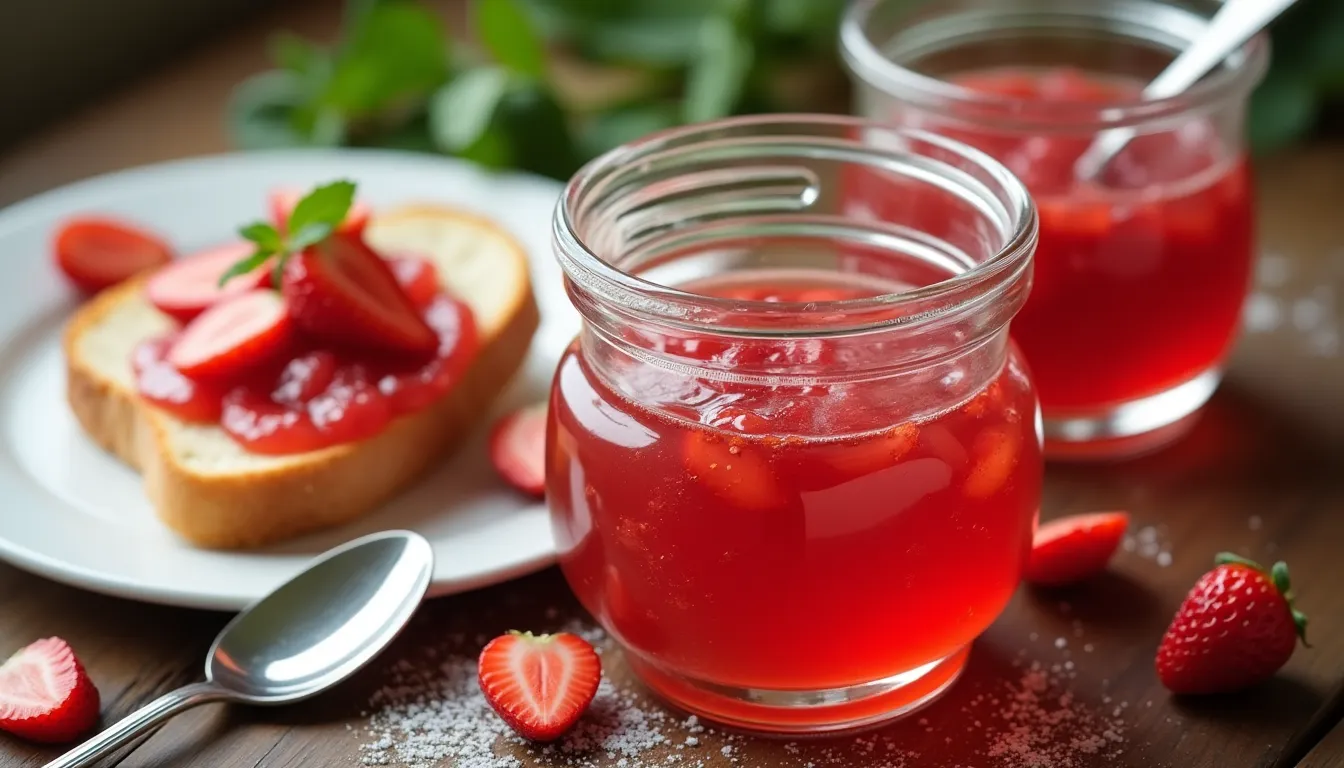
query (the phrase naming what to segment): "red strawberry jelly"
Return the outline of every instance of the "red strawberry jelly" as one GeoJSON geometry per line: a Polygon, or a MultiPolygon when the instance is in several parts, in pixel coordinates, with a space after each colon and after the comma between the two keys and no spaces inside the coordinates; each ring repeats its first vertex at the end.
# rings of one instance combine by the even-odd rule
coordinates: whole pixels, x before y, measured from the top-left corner
{"type": "MultiPolygon", "coordinates": [[[[1028,554],[1041,480],[1040,448],[1035,429],[1036,400],[1015,350],[986,386],[958,391],[959,376],[913,384],[901,397],[956,404],[918,421],[890,425],[891,390],[867,382],[764,386],[682,377],[628,357],[600,376],[576,346],[563,355],[552,391],[547,486],[564,573],[584,605],[618,636],[658,686],[671,686],[665,674],[749,689],[826,690],[875,681],[955,655],[986,628],[1009,601],[1028,554]]],[[[673,339],[681,353],[723,362],[771,360],[785,365],[823,361],[838,353],[825,338],[741,341],[673,339]]],[[[699,286],[696,292],[766,301],[808,301],[875,295],[847,287],[739,284],[699,286]]]]}
{"type": "Polygon", "coordinates": [[[473,317],[468,306],[443,292],[425,290],[423,275],[434,275],[432,264],[418,269],[403,264],[394,269],[419,310],[440,341],[436,355],[424,361],[381,359],[313,346],[301,348],[280,365],[253,372],[233,382],[199,382],[184,376],[164,360],[173,337],[151,339],[139,345],[132,359],[139,393],[148,401],[183,420],[195,423],[217,423],[234,439],[255,454],[286,454],[316,450],[377,435],[396,417],[418,411],[434,402],[452,387],[475,356],[479,346],[473,317]]]}

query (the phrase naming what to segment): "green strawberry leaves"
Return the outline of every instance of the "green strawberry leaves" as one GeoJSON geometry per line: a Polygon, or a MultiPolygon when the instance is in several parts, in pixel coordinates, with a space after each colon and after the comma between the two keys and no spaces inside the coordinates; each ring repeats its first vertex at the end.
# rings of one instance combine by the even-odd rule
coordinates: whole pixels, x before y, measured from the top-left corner
{"type": "Polygon", "coordinates": [[[254,222],[239,228],[239,235],[256,245],[253,253],[230,267],[220,278],[221,287],[234,277],[253,271],[277,256],[273,272],[273,284],[278,288],[285,263],[291,256],[326,239],[339,227],[346,217],[354,201],[356,185],[348,180],[340,180],[317,187],[300,199],[289,214],[283,232],[266,222],[254,222]]]}

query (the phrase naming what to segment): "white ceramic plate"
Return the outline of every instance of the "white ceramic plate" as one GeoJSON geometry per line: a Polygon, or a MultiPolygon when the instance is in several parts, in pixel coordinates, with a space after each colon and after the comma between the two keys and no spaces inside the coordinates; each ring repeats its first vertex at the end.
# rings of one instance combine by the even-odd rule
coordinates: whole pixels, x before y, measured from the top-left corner
{"type": "Polygon", "coordinates": [[[430,156],[364,150],[300,150],[223,155],[156,165],[99,177],[55,190],[0,211],[0,529],[0,558],[44,576],[93,590],[146,601],[235,611],[267,593],[300,569],[311,555],[377,529],[408,528],[424,534],[434,545],[436,564],[431,595],[449,594],[504,581],[551,564],[555,548],[544,508],[506,487],[487,464],[484,424],[454,459],[381,510],[347,526],[263,551],[228,553],[194,550],[158,523],[144,495],[139,476],[88,440],[67,409],[60,334],[78,299],[49,260],[50,241],[57,223],[69,215],[95,212],[123,216],[154,228],[184,253],[231,237],[240,223],[265,216],[265,193],[278,184],[308,185],[343,177],[358,182],[358,195],[377,209],[410,201],[434,201],[461,206],[493,218],[516,235],[529,252],[542,322],[525,365],[492,414],[545,396],[558,357],[579,323],[565,296],[549,244],[549,222],[561,185],[541,177],[489,174],[464,163],[430,156]]]}

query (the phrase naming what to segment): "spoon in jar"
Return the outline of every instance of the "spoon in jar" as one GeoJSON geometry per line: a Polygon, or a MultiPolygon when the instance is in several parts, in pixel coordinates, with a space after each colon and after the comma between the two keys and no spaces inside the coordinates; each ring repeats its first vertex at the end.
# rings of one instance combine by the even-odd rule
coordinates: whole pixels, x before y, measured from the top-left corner
{"type": "Polygon", "coordinates": [[[204,682],[193,683],[163,695],[45,766],[49,768],[74,768],[87,765],[188,708],[211,702],[231,702],[258,705],[288,704],[312,697],[345,680],[377,656],[407,623],[423,599],[432,577],[434,557],[430,544],[421,535],[406,531],[389,531],[362,537],[322,554],[302,572],[235,617],[218,635],[207,657],[204,682]]]}
{"type": "MultiPolygon", "coordinates": [[[[1193,85],[1293,4],[1297,0],[1226,0],[1210,21],[1203,34],[1146,86],[1141,94],[1148,100],[1175,97],[1193,85]]],[[[1137,135],[1133,129],[1126,126],[1101,133],[1075,163],[1075,175],[1081,180],[1097,179],[1109,162],[1137,135]]]]}

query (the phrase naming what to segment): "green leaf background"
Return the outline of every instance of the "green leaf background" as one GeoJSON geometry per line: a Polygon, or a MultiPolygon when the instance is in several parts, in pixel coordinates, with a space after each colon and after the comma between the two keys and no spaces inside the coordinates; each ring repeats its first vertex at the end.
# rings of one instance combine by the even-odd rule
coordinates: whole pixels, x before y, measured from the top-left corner
{"type": "MultiPolygon", "coordinates": [[[[451,34],[438,16],[415,0],[348,0],[340,38],[326,45],[279,32],[270,46],[275,68],[248,79],[236,87],[227,115],[234,142],[244,148],[295,146],[378,146],[464,157],[490,168],[514,168],[566,179],[585,161],[621,143],[679,124],[753,112],[848,111],[848,82],[840,66],[835,37],[844,0],[471,0],[468,27],[451,34]],[[609,99],[577,94],[564,74],[566,62],[625,73],[626,87],[609,99]]],[[[1253,150],[1263,155],[1288,148],[1324,131],[1338,131],[1344,91],[1344,0],[1301,0],[1271,27],[1274,50],[1271,69],[1253,95],[1247,129],[1253,150]]]]}

